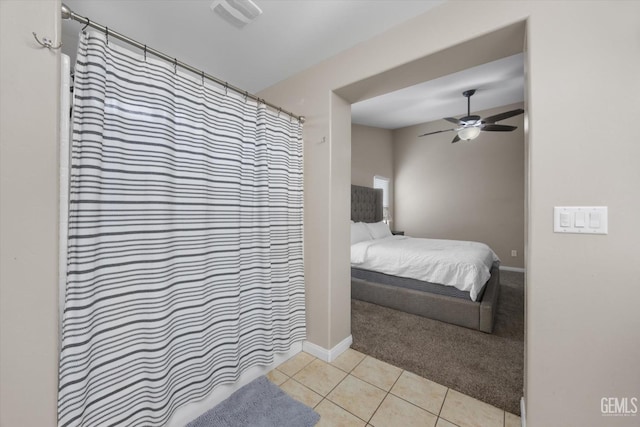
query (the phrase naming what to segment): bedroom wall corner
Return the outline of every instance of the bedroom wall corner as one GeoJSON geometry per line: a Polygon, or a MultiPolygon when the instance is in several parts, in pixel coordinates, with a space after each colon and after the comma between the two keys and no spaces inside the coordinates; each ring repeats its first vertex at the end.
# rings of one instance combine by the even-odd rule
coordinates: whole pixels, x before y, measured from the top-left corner
{"type": "Polygon", "coordinates": [[[351,125],[351,184],[367,187],[372,187],[374,175],[383,176],[389,179],[389,208],[391,215],[392,221],[394,221],[394,184],[393,131],[388,129],[379,128],[355,124],[351,125]]]}
{"type": "Polygon", "coordinates": [[[52,39],[54,44],[60,40],[60,0],[4,1],[0,3],[0,188],[0,293],[0,426],[47,427],[57,425],[58,297],[58,139],[60,100],[60,53],[39,48],[31,33],[52,39]]]}

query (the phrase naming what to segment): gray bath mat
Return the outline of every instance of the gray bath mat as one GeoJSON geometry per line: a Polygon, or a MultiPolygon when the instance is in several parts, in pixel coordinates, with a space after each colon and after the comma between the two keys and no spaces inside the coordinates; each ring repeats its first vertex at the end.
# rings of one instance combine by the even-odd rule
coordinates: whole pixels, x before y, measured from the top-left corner
{"type": "Polygon", "coordinates": [[[212,409],[188,424],[187,427],[314,427],[320,417],[314,410],[290,397],[277,386],[269,381],[265,376],[261,376],[238,390],[225,400],[212,409]]]}

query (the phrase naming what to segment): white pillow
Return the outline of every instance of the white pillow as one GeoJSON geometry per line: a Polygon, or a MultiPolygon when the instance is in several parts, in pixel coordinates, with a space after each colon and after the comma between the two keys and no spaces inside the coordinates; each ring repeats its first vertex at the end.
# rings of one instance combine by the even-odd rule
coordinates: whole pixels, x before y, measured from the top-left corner
{"type": "Polygon", "coordinates": [[[364,241],[372,240],[372,237],[365,223],[360,222],[356,223],[351,223],[351,245],[364,241]]]}
{"type": "Polygon", "coordinates": [[[376,223],[367,223],[366,226],[369,232],[373,239],[378,239],[387,237],[392,236],[392,234],[389,228],[388,224],[381,221],[376,223]]]}

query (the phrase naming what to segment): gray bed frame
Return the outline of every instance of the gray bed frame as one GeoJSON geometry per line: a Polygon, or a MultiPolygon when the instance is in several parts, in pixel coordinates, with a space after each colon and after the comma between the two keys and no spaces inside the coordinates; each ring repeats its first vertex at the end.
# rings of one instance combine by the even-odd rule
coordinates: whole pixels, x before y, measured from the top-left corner
{"type": "MultiPolygon", "coordinates": [[[[491,269],[491,276],[486,285],[481,299],[475,302],[470,299],[452,297],[374,282],[351,277],[351,292],[352,298],[437,320],[456,325],[491,333],[493,329],[499,293],[499,272],[498,265],[493,265],[491,269]]],[[[382,220],[382,190],[352,185],[351,190],[351,220],[358,222],[378,222],[382,220]]]]}

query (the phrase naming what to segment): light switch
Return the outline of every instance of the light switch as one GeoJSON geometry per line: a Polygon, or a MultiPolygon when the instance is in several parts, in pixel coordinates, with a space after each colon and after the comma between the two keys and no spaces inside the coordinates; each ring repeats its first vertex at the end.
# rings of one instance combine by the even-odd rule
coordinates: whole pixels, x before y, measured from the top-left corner
{"type": "Polygon", "coordinates": [[[566,206],[562,207],[554,207],[554,232],[559,233],[594,234],[608,234],[608,208],[605,206],[566,206]]]}

